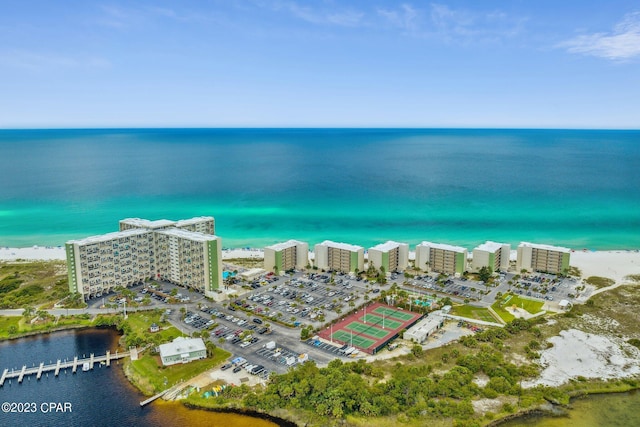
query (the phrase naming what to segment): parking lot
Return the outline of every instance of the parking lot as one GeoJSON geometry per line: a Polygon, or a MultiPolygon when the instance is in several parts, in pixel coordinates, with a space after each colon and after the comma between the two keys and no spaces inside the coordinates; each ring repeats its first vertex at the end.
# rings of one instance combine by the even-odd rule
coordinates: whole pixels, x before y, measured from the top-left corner
{"type": "Polygon", "coordinates": [[[255,354],[263,358],[280,364],[287,367],[291,367],[297,364],[308,360],[308,358],[300,358],[300,355],[306,353],[300,353],[277,345],[272,348],[264,347],[257,350],[255,354]]]}
{"type": "Polygon", "coordinates": [[[311,338],[307,340],[306,339],[305,343],[315,348],[331,355],[338,356],[344,355],[343,350],[346,345],[334,344],[326,343],[319,340],[313,339],[315,338],[311,338]]]}
{"type": "Polygon", "coordinates": [[[293,325],[308,324],[318,328],[327,322],[336,319],[340,314],[364,303],[364,295],[374,290],[367,288],[369,284],[343,275],[335,275],[333,283],[329,274],[310,274],[308,275],[298,275],[279,282],[256,289],[233,301],[234,305],[267,321],[278,321],[293,325]]]}

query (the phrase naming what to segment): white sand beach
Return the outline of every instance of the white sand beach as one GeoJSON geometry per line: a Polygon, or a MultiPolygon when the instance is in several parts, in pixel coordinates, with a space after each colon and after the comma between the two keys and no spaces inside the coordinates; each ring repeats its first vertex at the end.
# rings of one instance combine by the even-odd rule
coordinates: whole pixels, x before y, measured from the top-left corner
{"type": "MultiPolygon", "coordinates": [[[[42,260],[66,260],[65,248],[62,246],[55,247],[33,246],[24,248],[0,247],[0,261],[8,261],[23,260],[27,261],[42,260]]],[[[222,251],[223,260],[238,258],[264,258],[264,249],[246,248],[241,249],[226,249],[222,251]]]]}
{"type": "Polygon", "coordinates": [[[26,260],[24,261],[45,260],[65,260],[66,258],[65,248],[61,246],[55,247],[31,246],[33,247],[22,248],[0,247],[0,260],[5,261],[26,260]]]}
{"type": "Polygon", "coordinates": [[[618,285],[624,283],[626,276],[640,274],[640,251],[576,251],[571,253],[571,260],[570,265],[579,268],[582,273],[582,278],[587,278],[591,276],[598,276],[613,279],[618,285]]]}
{"type": "MultiPolygon", "coordinates": [[[[576,251],[571,253],[571,265],[580,269],[583,277],[597,276],[611,278],[618,284],[624,283],[627,275],[640,274],[640,251],[613,250],[615,251],[576,251]]],[[[0,247],[0,260],[4,261],[27,260],[66,260],[65,248],[61,246],[53,247],[33,246],[24,248],[0,247]]],[[[223,249],[222,254],[223,260],[238,258],[264,258],[264,250],[259,248],[243,248],[239,249],[223,249]]]]}
{"type": "Polygon", "coordinates": [[[559,336],[553,337],[549,340],[554,346],[541,352],[540,363],[543,368],[540,377],[532,381],[523,382],[522,387],[534,387],[538,385],[558,386],[578,377],[607,379],[624,378],[640,374],[640,365],[638,361],[640,350],[623,342],[615,342],[609,337],[587,333],[574,329],[561,331],[559,336]]]}

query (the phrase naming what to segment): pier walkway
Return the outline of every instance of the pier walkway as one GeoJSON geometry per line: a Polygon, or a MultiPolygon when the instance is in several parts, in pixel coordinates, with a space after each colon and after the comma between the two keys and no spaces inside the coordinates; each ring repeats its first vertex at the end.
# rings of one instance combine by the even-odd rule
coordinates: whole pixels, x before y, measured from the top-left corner
{"type": "Polygon", "coordinates": [[[60,371],[68,368],[72,368],[72,373],[76,373],[78,365],[82,367],[87,363],[89,371],[94,368],[94,364],[104,362],[107,367],[110,366],[112,360],[116,360],[131,356],[129,351],[112,354],[108,350],[104,356],[96,356],[92,353],[90,357],[80,359],[76,356],[73,360],[64,360],[58,359],[55,363],[47,365],[43,362],[36,366],[29,368],[24,364],[21,369],[4,369],[0,378],[0,386],[3,386],[6,380],[16,378],[18,379],[18,383],[22,383],[24,376],[35,375],[38,380],[41,378],[43,373],[47,373],[53,371],[55,376],[58,376],[60,371]]]}

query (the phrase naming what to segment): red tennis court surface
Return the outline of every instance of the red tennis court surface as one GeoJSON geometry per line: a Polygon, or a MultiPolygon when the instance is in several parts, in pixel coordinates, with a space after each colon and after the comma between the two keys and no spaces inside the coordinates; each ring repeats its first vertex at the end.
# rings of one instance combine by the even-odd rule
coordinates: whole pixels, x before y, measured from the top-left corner
{"type": "Polygon", "coordinates": [[[317,334],[324,339],[343,344],[347,344],[369,354],[374,354],[399,335],[399,332],[412,326],[421,318],[422,314],[411,312],[380,303],[375,303],[360,309],[317,334]]]}

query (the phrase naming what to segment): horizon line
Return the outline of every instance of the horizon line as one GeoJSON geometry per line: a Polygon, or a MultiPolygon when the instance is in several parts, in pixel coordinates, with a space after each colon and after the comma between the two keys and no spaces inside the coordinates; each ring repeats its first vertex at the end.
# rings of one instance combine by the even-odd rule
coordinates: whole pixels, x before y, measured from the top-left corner
{"type": "Polygon", "coordinates": [[[434,126],[430,127],[426,126],[120,126],[72,127],[63,126],[59,127],[0,127],[0,131],[12,131],[83,130],[542,130],[556,130],[560,131],[564,130],[579,131],[640,131],[640,127],[635,128],[629,127],[525,127],[510,126],[504,127],[488,126],[484,127],[480,126],[461,126],[457,127],[445,126],[434,126]]]}

